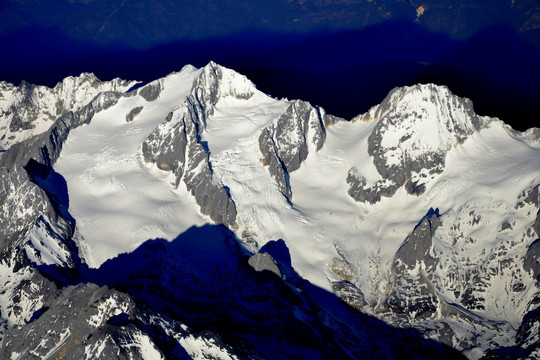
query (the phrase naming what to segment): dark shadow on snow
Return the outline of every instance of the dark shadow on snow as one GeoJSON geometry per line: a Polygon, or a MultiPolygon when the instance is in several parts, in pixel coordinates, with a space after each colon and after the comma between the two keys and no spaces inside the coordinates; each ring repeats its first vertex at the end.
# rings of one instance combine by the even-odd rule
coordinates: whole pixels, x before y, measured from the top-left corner
{"type": "MultiPolygon", "coordinates": [[[[260,250],[272,255],[285,275],[283,279],[268,271],[257,272],[248,265],[249,254],[241,246],[231,231],[224,226],[207,225],[200,227],[192,227],[171,242],[161,239],[148,240],[131,253],[123,254],[102,264],[99,269],[81,268],[79,282],[90,282],[111,287],[130,294],[138,307],[149,313],[157,313],[186,324],[196,332],[212,331],[242,356],[260,356],[264,358],[290,358],[297,357],[314,359],[323,358],[421,358],[460,358],[460,354],[445,345],[424,338],[415,330],[396,329],[377,319],[352,309],[341,302],[335,295],[313,285],[299,276],[292,267],[289,252],[284,240],[270,241],[260,250]]],[[[132,321],[150,336],[173,359],[181,350],[180,345],[161,329],[126,317],[119,316],[109,321],[119,326],[132,321]]],[[[38,266],[39,270],[48,277],[54,276],[53,266],[38,266]]]]}
{"type": "Polygon", "coordinates": [[[38,185],[47,195],[56,212],[65,219],[75,224],[75,219],[68,213],[69,203],[69,199],[67,183],[62,175],[58,173],[53,169],[48,152],[46,147],[43,147],[41,151],[45,160],[45,164],[40,163],[34,159],[30,159],[24,167],[31,181],[38,185]]]}

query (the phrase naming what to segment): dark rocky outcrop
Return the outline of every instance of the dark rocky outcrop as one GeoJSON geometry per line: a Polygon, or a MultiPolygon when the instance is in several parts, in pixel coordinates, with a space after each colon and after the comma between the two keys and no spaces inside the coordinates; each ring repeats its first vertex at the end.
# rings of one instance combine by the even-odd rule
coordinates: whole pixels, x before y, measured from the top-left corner
{"type": "Polygon", "coordinates": [[[281,192],[289,201],[292,197],[292,193],[289,181],[289,174],[285,165],[279,157],[276,148],[275,144],[269,129],[264,129],[259,138],[259,147],[261,152],[264,156],[262,160],[263,165],[268,167],[270,173],[276,182],[281,192]]]}
{"type": "Polygon", "coordinates": [[[358,275],[356,271],[353,267],[348,261],[343,258],[339,259],[340,258],[333,258],[328,265],[329,269],[340,278],[345,281],[350,282],[354,281],[358,275]]]}
{"type": "Polygon", "coordinates": [[[535,222],[533,226],[533,230],[536,232],[537,236],[539,236],[540,238],[540,209],[537,214],[537,216],[535,222]]]}
{"type": "Polygon", "coordinates": [[[523,267],[527,272],[531,271],[535,280],[540,286],[540,239],[535,240],[529,247],[523,261],[523,267]]]}
{"type": "Polygon", "coordinates": [[[265,271],[269,271],[275,274],[281,278],[282,275],[277,263],[269,253],[263,252],[265,253],[257,253],[251,256],[248,260],[248,264],[252,267],[258,272],[265,271]]]}
{"type": "Polygon", "coordinates": [[[397,251],[393,261],[392,270],[397,274],[405,274],[413,269],[420,264],[423,269],[428,272],[433,269],[436,264],[436,259],[431,255],[433,243],[432,238],[436,230],[442,223],[439,217],[439,213],[438,209],[434,210],[430,209],[424,218],[419,223],[397,251]]]}
{"type": "Polygon", "coordinates": [[[362,310],[367,303],[364,298],[364,296],[360,289],[359,289],[353,284],[347,281],[337,281],[331,283],[332,290],[336,295],[348,305],[357,310],[362,310]]]}
{"type": "Polygon", "coordinates": [[[433,270],[437,260],[432,255],[432,238],[437,227],[441,225],[438,210],[430,209],[397,251],[392,264],[393,289],[385,301],[382,308],[396,316],[398,323],[402,320],[406,323],[412,320],[417,321],[434,317],[441,304],[436,292],[428,277],[433,270]]]}
{"type": "Polygon", "coordinates": [[[147,102],[150,102],[156,100],[159,96],[162,90],[162,84],[160,80],[151,83],[137,90],[137,95],[139,95],[144,98],[147,102]]]}
{"type": "Polygon", "coordinates": [[[349,186],[348,194],[355,200],[359,202],[368,202],[372,204],[380,201],[382,197],[390,197],[396,192],[399,187],[396,183],[391,180],[379,180],[376,184],[369,187],[367,185],[366,179],[360,175],[357,169],[353,167],[349,171],[346,180],[350,187],[349,186]]]}
{"type": "Polygon", "coordinates": [[[132,122],[139,113],[143,110],[143,106],[139,106],[134,108],[126,115],[126,121],[128,122],[132,122]]]}
{"type": "Polygon", "coordinates": [[[93,284],[81,284],[76,286],[64,288],[56,297],[43,305],[44,309],[41,315],[23,328],[12,328],[6,332],[2,349],[3,358],[8,358],[15,353],[30,359],[52,358],[65,359],[102,358],[117,357],[120,353],[124,358],[144,359],[141,349],[134,346],[127,346],[125,339],[135,339],[142,334],[135,326],[127,324],[119,327],[112,324],[121,324],[133,316],[134,305],[128,295],[93,284]]]}
{"type": "Polygon", "coordinates": [[[209,153],[201,139],[202,124],[200,118],[204,115],[204,111],[193,103],[192,99],[188,98],[182,108],[169,115],[164,122],[149,135],[142,145],[142,153],[146,162],[154,162],[160,169],[173,172],[176,186],[183,180],[187,188],[192,194],[201,208],[202,213],[209,216],[217,223],[233,225],[236,217],[236,209],[227,189],[214,183],[212,175],[209,153]],[[163,127],[172,127],[172,131],[163,129],[163,127]]]}
{"type": "Polygon", "coordinates": [[[314,107],[305,101],[294,100],[280,117],[262,131],[259,137],[259,148],[263,156],[263,165],[268,166],[269,172],[275,180],[279,188],[288,201],[292,201],[292,192],[289,182],[289,174],[300,168],[301,163],[308,157],[309,147],[313,145],[315,151],[320,150],[325,142],[326,134],[325,127],[335,123],[341,119],[326,114],[322,108],[314,107]]]}

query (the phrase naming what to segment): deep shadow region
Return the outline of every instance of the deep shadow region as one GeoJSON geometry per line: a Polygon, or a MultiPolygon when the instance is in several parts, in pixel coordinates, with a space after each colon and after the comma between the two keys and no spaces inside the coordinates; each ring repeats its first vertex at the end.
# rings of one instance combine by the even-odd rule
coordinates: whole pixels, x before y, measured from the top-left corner
{"type": "MultiPolygon", "coordinates": [[[[397,329],[377,319],[352,309],[341,302],[335,295],[313,285],[299,276],[291,266],[290,254],[283,240],[272,241],[260,249],[274,257],[285,277],[281,278],[268,271],[256,272],[248,263],[249,254],[243,249],[231,231],[224,226],[206,225],[201,227],[192,227],[171,242],[161,239],[148,240],[134,251],[107,261],[98,269],[82,269],[79,282],[90,282],[111,287],[129,294],[133,298],[140,313],[151,314],[182,322],[198,333],[209,331],[218,335],[242,357],[284,359],[290,358],[329,359],[412,358],[423,359],[462,358],[461,354],[442,344],[424,338],[415,330],[397,329]]],[[[134,324],[151,336],[169,358],[177,358],[176,354],[180,354],[179,344],[162,329],[154,325],[150,326],[142,320],[119,315],[108,323],[117,326],[134,324]]],[[[45,274],[54,274],[50,266],[40,266],[40,270],[45,274]]]]}
{"type": "Polygon", "coordinates": [[[104,45],[72,39],[58,28],[43,29],[38,27],[31,27],[0,37],[0,41],[5,49],[9,49],[11,55],[0,58],[0,79],[16,84],[23,80],[33,84],[53,87],[65,77],[78,75],[82,72],[92,72],[102,80],[109,80],[117,77],[146,82],[158,79],[174,71],[180,71],[183,66],[189,64],[198,67],[204,66],[211,61],[230,66],[249,56],[284,47],[311,37],[311,35],[294,35],[276,34],[259,31],[246,31],[225,37],[196,40],[183,40],[162,44],[146,49],[133,48],[123,43],[111,43],[104,45]]]}
{"type": "Polygon", "coordinates": [[[200,67],[212,60],[246,75],[263,91],[275,97],[299,98],[325,108],[329,113],[349,119],[366,111],[372,106],[380,103],[392,88],[421,82],[447,85],[454,94],[470,98],[479,114],[499,117],[516,129],[523,130],[537,125],[540,114],[540,66],[540,47],[524,41],[512,30],[499,26],[488,27],[465,41],[451,39],[443,34],[429,32],[419,24],[404,20],[380,24],[356,31],[323,31],[307,34],[283,34],[249,30],[225,37],[195,41],[180,41],[156,46],[150,49],[132,49],[121,43],[103,46],[75,41],[56,29],[27,29],[0,40],[11,55],[0,58],[0,78],[17,84],[23,79],[31,83],[52,86],[66,76],[79,74],[84,71],[93,72],[102,80],[118,77],[143,81],[151,81],[189,64],[200,67]]]}
{"type": "Polygon", "coordinates": [[[380,103],[392,88],[420,83],[433,83],[447,86],[454,94],[472,99],[477,114],[498,117],[518,130],[525,130],[531,127],[538,127],[540,116],[540,66],[540,48],[525,42],[510,29],[499,26],[487,28],[465,41],[455,41],[442,34],[432,34],[413,24],[398,22],[373,27],[354,34],[348,33],[330,35],[276,51],[270,51],[259,57],[253,55],[251,64],[238,69],[255,83],[263,91],[277,97],[300,98],[324,107],[329,113],[349,119],[366,111],[372,106],[380,103]],[[256,64],[265,64],[258,68],[256,64]]]}
{"type": "Polygon", "coordinates": [[[75,224],[75,219],[68,213],[69,203],[69,197],[67,183],[63,176],[53,169],[47,147],[43,147],[41,150],[42,155],[45,160],[45,165],[32,158],[28,162],[24,167],[29,176],[30,180],[39,186],[47,195],[56,212],[65,219],[75,224]]]}
{"type": "MultiPolygon", "coordinates": [[[[69,196],[67,183],[64,177],[59,173],[54,170],[47,147],[43,147],[40,152],[45,163],[41,163],[32,158],[27,163],[24,167],[28,175],[29,179],[44,191],[54,211],[47,215],[53,218],[47,219],[44,215],[40,215],[39,220],[46,228],[47,233],[57,241],[63,243],[70,254],[69,264],[65,264],[67,267],[57,266],[47,266],[47,276],[60,286],[78,282],[80,278],[80,269],[85,267],[79,253],[79,250],[73,239],[76,222],[75,218],[69,213],[69,196]],[[56,231],[50,223],[50,221],[57,225],[56,231]]],[[[38,317],[42,314],[39,312],[33,315],[38,317]]]]}

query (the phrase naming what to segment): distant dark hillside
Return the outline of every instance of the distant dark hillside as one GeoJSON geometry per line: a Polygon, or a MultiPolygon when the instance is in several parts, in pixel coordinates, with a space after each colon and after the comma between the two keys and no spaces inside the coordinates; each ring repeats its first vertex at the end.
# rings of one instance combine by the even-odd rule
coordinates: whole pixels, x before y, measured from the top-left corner
{"type": "Polygon", "coordinates": [[[530,127],[540,127],[540,57],[540,48],[524,42],[509,29],[501,27],[488,28],[466,41],[453,41],[443,36],[426,32],[411,24],[397,23],[373,27],[360,32],[329,36],[320,42],[312,41],[289,47],[286,52],[269,52],[252,60],[252,64],[263,63],[262,67],[246,67],[238,69],[258,85],[260,89],[275,96],[306,99],[324,107],[331,113],[350,119],[380,102],[393,87],[420,83],[433,83],[447,86],[456,94],[473,100],[475,109],[479,114],[501,118],[516,129],[524,130],[530,127]],[[323,63],[341,65],[325,71],[323,63]],[[307,65],[302,68],[302,61],[307,65]]]}
{"type": "Polygon", "coordinates": [[[405,20],[415,21],[428,31],[441,33],[458,40],[467,39],[486,27],[501,25],[511,29],[523,37],[538,42],[540,3],[536,0],[305,0],[272,0],[256,1],[234,0],[209,1],[189,0],[178,1],[174,0],[35,0],[31,1],[3,0],[0,4],[0,36],[33,26],[41,30],[55,28],[77,40],[103,45],[122,44],[137,48],[147,48],[184,39],[197,40],[231,35],[249,29],[257,29],[270,32],[295,33],[308,33],[323,29],[335,32],[361,29],[384,22],[405,20]]]}
{"type": "Polygon", "coordinates": [[[116,77],[151,81],[189,64],[200,67],[212,60],[245,74],[262,90],[276,97],[300,98],[322,106],[335,115],[350,118],[380,102],[392,88],[420,82],[447,85],[456,94],[471,98],[479,114],[499,117],[517,129],[539,126],[540,116],[540,20],[540,4],[537,0],[491,1],[392,1],[274,1],[250,2],[226,0],[220,2],[170,1],[147,2],[136,0],[34,1],[32,5],[12,0],[0,1],[0,44],[4,55],[0,57],[0,79],[16,83],[23,81],[51,86],[66,76],[91,71],[104,80],[116,77]]]}

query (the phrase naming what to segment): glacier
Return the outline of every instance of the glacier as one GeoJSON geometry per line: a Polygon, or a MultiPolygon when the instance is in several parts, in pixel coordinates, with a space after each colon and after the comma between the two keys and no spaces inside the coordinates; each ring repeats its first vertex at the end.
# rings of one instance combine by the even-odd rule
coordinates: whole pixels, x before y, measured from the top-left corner
{"type": "Polygon", "coordinates": [[[473,359],[493,356],[537,357],[540,353],[539,325],[540,274],[538,239],[540,235],[540,129],[517,132],[500,120],[476,114],[471,101],[457,96],[444,86],[425,84],[393,89],[380,104],[350,120],[340,119],[305,101],[274,98],[261,92],[246,76],[212,62],[200,69],[190,66],[147,84],[117,79],[103,83],[90,74],[67,78],[52,89],[35,85],[0,83],[0,206],[3,215],[0,219],[0,301],[2,353],[5,358],[108,358],[116,353],[129,358],[280,358],[301,357],[398,358],[410,352],[426,358],[462,356],[473,359]],[[95,305],[82,301],[90,296],[95,305]]]}

